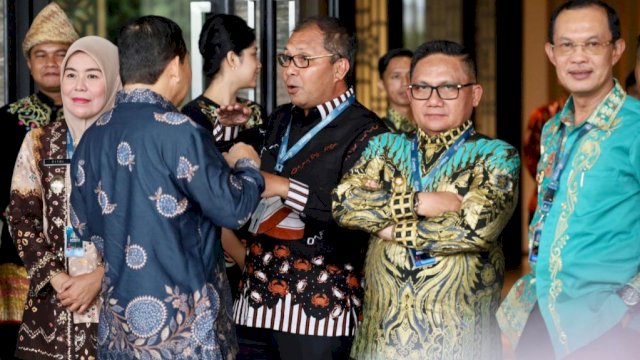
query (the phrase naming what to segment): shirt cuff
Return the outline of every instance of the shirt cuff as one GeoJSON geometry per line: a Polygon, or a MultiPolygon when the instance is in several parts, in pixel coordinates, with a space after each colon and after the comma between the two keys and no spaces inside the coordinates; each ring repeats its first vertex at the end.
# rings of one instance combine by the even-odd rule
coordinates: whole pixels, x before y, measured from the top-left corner
{"type": "Polygon", "coordinates": [[[213,131],[213,135],[216,141],[229,141],[234,140],[238,136],[239,132],[239,126],[228,126],[222,125],[216,118],[214,125],[213,131]]]}
{"type": "Polygon", "coordinates": [[[406,247],[415,247],[417,236],[417,226],[418,222],[415,220],[407,221],[396,223],[393,229],[393,240],[401,244],[406,247]]]}
{"type": "Polygon", "coordinates": [[[414,198],[418,194],[414,192],[392,192],[390,200],[391,215],[395,223],[403,220],[412,219],[417,219],[417,216],[414,210],[414,198]]]}
{"type": "Polygon", "coordinates": [[[293,179],[289,178],[289,187],[286,200],[285,198],[284,205],[290,208],[296,212],[301,213],[304,209],[308,200],[309,194],[309,189],[308,185],[293,179]]]}

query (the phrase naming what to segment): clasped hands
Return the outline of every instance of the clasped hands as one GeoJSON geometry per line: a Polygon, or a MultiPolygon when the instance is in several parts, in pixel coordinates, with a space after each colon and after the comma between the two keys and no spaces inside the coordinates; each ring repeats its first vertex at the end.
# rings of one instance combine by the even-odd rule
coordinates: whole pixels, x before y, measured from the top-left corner
{"type": "Polygon", "coordinates": [[[95,270],[86,274],[71,276],[66,273],[62,272],[51,278],[50,282],[57,294],[57,297],[61,304],[70,311],[82,314],[93,304],[101,289],[102,279],[104,275],[104,267],[100,266],[95,270]]]}

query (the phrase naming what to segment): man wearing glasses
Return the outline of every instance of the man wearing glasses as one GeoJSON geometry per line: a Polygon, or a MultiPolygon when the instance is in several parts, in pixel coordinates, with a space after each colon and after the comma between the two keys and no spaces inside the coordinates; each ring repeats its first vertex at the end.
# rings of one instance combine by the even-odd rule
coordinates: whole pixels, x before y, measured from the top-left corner
{"type": "Polygon", "coordinates": [[[385,134],[372,139],[361,158],[343,179],[334,192],[333,215],[342,226],[366,231],[372,233],[365,265],[366,284],[363,322],[356,335],[351,355],[354,359],[498,359],[502,351],[499,333],[494,314],[498,307],[503,280],[504,260],[498,237],[514,210],[517,200],[520,163],[517,150],[503,141],[490,139],[476,132],[471,119],[474,108],[479,104],[484,89],[476,81],[476,64],[463,45],[440,39],[423,44],[415,52],[411,62],[410,84],[407,90],[418,131],[415,135],[385,134]]]}
{"type": "Polygon", "coordinates": [[[364,233],[340,228],[331,217],[331,192],[345,172],[352,167],[371,137],[386,130],[377,116],[357,102],[345,79],[352,69],[355,56],[355,39],[335,18],[310,18],[297,25],[284,50],[277,59],[282,68],[281,74],[292,102],[276,109],[269,120],[261,157],[263,174],[267,183],[262,201],[250,221],[248,232],[237,234],[247,240],[248,251],[240,296],[234,307],[234,316],[241,333],[249,333],[270,344],[271,356],[277,359],[347,359],[357,320],[356,315],[362,302],[361,271],[368,236],[364,233]]]}
{"type": "Polygon", "coordinates": [[[620,22],[615,10],[603,2],[595,0],[573,0],[560,5],[551,16],[546,53],[555,67],[559,81],[571,95],[561,112],[545,124],[541,138],[541,157],[538,166],[538,205],[529,229],[529,260],[532,271],[515,284],[498,313],[500,323],[520,359],[564,358],[577,359],[636,359],[639,355],[640,247],[640,102],[625,93],[621,85],[613,76],[612,68],[622,56],[626,44],[620,37],[620,22]]]}

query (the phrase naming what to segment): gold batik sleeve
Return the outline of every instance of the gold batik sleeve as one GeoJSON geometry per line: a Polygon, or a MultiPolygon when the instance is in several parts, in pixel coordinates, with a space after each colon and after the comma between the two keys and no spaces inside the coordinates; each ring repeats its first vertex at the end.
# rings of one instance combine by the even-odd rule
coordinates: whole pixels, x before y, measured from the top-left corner
{"type": "Polygon", "coordinates": [[[510,156],[507,154],[490,157],[485,161],[479,162],[474,166],[473,174],[470,178],[469,191],[465,194],[459,211],[445,213],[437,217],[402,220],[394,225],[393,240],[399,242],[408,247],[420,249],[428,251],[434,255],[447,255],[466,252],[478,252],[487,251],[495,246],[499,235],[512,215],[517,203],[518,194],[519,168],[520,163],[517,155],[510,156]]]}

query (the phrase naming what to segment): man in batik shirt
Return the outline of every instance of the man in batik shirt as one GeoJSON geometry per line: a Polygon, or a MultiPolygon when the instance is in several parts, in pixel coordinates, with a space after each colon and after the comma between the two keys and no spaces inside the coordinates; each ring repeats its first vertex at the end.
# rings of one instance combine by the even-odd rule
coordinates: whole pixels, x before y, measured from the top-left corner
{"type": "Polygon", "coordinates": [[[247,144],[237,144],[223,157],[215,147],[212,134],[193,122],[176,108],[187,94],[191,79],[188,54],[180,28],[171,20],[155,16],[147,16],[132,21],[121,30],[118,40],[121,75],[125,90],[118,94],[115,106],[86,131],[73,157],[72,172],[74,184],[70,202],[78,218],[70,220],[82,240],[92,241],[103,255],[105,270],[98,333],[98,353],[100,359],[160,358],[169,359],[233,359],[237,350],[235,331],[231,317],[232,303],[220,241],[220,227],[239,228],[249,219],[265,186],[258,169],[260,161],[256,152],[247,144]]]}
{"type": "Polygon", "coordinates": [[[0,300],[0,338],[5,339],[5,344],[0,351],[0,358],[13,358],[18,327],[21,321],[29,283],[26,272],[16,250],[8,229],[5,211],[8,205],[12,175],[17,156],[26,133],[30,130],[60,119],[63,115],[60,91],[60,65],[71,43],[78,39],[78,35],[63,10],[54,2],[43,8],[34,19],[23,41],[22,50],[32,77],[38,89],[36,93],[0,108],[0,130],[3,140],[3,151],[0,157],[0,284],[2,296],[0,300]]]}
{"type": "Polygon", "coordinates": [[[555,67],[559,81],[571,95],[562,110],[545,125],[541,138],[541,157],[537,169],[538,205],[529,228],[529,261],[532,271],[516,282],[500,308],[498,318],[519,359],[569,358],[574,359],[637,359],[640,353],[640,318],[639,314],[640,290],[640,102],[625,93],[619,82],[613,78],[613,67],[623,55],[626,43],[621,38],[619,17],[611,6],[596,0],[567,1],[558,7],[551,16],[549,37],[545,49],[548,57],[555,67]]]}
{"type": "Polygon", "coordinates": [[[379,59],[378,66],[379,75],[378,88],[385,93],[388,104],[388,108],[387,115],[382,119],[392,133],[413,133],[416,128],[413,118],[406,89],[409,84],[409,75],[411,60],[413,53],[407,49],[392,49],[379,59]]]}
{"type": "Polygon", "coordinates": [[[520,160],[516,149],[501,140],[493,140],[476,132],[470,119],[474,108],[478,105],[483,91],[476,81],[475,63],[462,45],[447,41],[434,41],[423,44],[416,50],[412,62],[409,95],[418,129],[416,135],[386,134],[373,138],[358,162],[334,191],[333,214],[338,223],[346,227],[364,230],[372,234],[365,264],[366,281],[363,322],[356,335],[351,354],[354,359],[499,359],[502,351],[499,332],[494,316],[499,304],[504,272],[504,258],[498,239],[500,233],[513,213],[517,201],[520,160]]]}

